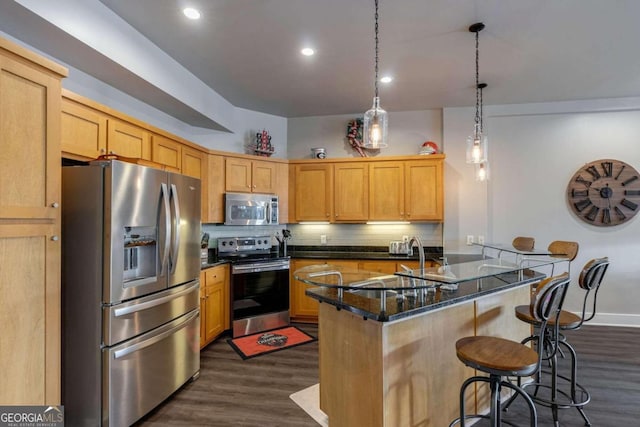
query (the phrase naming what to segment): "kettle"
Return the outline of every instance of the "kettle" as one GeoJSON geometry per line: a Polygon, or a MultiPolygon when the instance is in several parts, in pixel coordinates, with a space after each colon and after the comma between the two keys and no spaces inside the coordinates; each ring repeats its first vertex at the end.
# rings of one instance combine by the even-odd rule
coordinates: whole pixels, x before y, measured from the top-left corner
{"type": "Polygon", "coordinates": [[[389,244],[389,253],[391,254],[395,254],[408,255],[412,254],[412,248],[410,248],[408,242],[403,241],[399,240],[401,241],[390,241],[389,244]]]}

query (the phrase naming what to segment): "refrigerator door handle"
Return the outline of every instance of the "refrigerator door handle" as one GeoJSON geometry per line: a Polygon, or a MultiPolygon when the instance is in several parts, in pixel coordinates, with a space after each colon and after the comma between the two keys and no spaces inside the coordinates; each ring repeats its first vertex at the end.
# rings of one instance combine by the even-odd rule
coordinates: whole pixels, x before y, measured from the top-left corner
{"type": "Polygon", "coordinates": [[[169,259],[169,255],[171,238],[171,222],[169,198],[168,189],[166,184],[162,182],[161,187],[161,196],[162,202],[164,206],[165,218],[165,240],[163,253],[161,259],[161,272],[167,271],[166,266],[169,259]]]}
{"type": "Polygon", "coordinates": [[[197,310],[192,313],[186,316],[184,321],[178,325],[170,329],[160,333],[146,340],[114,352],[114,359],[118,359],[123,357],[134,352],[139,351],[156,343],[175,333],[181,329],[187,326],[194,317],[199,316],[199,311],[197,310]]]}
{"type": "Polygon", "coordinates": [[[180,205],[177,188],[175,184],[171,184],[171,200],[174,207],[175,217],[172,222],[175,224],[175,228],[173,231],[173,239],[171,253],[171,265],[170,272],[173,273],[175,272],[177,265],[177,260],[179,255],[180,245],[180,224],[181,220],[180,209],[180,205]]]}
{"type": "Polygon", "coordinates": [[[199,282],[196,281],[191,285],[187,288],[175,293],[166,296],[142,303],[120,308],[114,310],[114,316],[118,317],[152,308],[178,298],[193,291],[199,287],[199,282]]]}

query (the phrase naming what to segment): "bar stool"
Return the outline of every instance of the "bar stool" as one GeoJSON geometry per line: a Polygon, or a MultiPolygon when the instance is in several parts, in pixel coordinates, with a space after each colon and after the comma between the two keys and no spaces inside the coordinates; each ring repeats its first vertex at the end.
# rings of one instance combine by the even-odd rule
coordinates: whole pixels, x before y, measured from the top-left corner
{"type": "Polygon", "coordinates": [[[532,237],[519,236],[514,238],[512,242],[512,246],[516,249],[520,251],[533,251],[535,244],[535,239],[532,237]]]}
{"type": "MultiPolygon", "coordinates": [[[[547,250],[549,251],[551,257],[557,257],[566,258],[568,262],[568,267],[567,269],[570,273],[570,265],[572,261],[576,258],[579,250],[579,245],[577,242],[556,240],[551,242],[548,246],[547,250]]],[[[553,276],[555,264],[552,264],[551,276],[553,276]]]]}
{"type": "MultiPolygon", "coordinates": [[[[550,319],[545,327],[529,313],[529,306],[516,306],[515,313],[517,318],[538,328],[544,329],[547,340],[554,340],[563,348],[567,350],[571,358],[571,373],[569,377],[558,374],[557,365],[557,355],[555,351],[549,353],[545,358],[550,361],[551,369],[551,384],[542,384],[539,374],[535,382],[526,384],[521,388],[535,387],[535,391],[531,397],[535,403],[551,408],[555,425],[558,426],[558,409],[565,409],[575,407],[583,418],[587,427],[591,424],[583,409],[590,400],[590,394],[584,387],[577,383],[577,355],[574,349],[567,341],[560,331],[579,329],[584,323],[593,319],[596,313],[597,298],[598,290],[609,265],[608,257],[590,260],[583,268],[580,274],[578,282],[580,288],[586,291],[584,298],[581,316],[564,310],[560,311],[557,320],[550,319]],[[561,390],[558,386],[558,378],[569,383],[569,391],[561,390]],[[538,396],[539,388],[547,388],[550,393],[549,398],[538,396]],[[587,315],[587,307],[591,293],[593,293],[591,314],[587,315]]],[[[524,343],[538,338],[533,335],[522,342],[524,343]]]]}
{"type": "MultiPolygon", "coordinates": [[[[530,411],[530,426],[537,427],[537,415],[535,406],[530,396],[521,388],[502,378],[507,377],[529,377],[539,371],[542,359],[542,353],[534,350],[530,347],[518,342],[496,337],[484,336],[464,337],[456,342],[456,355],[465,365],[488,374],[489,376],[474,376],[466,380],[461,387],[460,396],[460,417],[451,422],[449,427],[459,424],[464,427],[466,419],[475,418],[485,418],[490,420],[490,426],[496,427],[502,424],[500,402],[501,387],[507,387],[525,399],[530,411]],[[465,392],[470,385],[477,382],[489,383],[491,394],[489,415],[465,415],[465,392]]],[[[542,326],[540,334],[537,338],[541,343],[544,338],[544,331],[550,319],[556,319],[560,311],[566,288],[569,282],[569,275],[565,273],[559,276],[545,279],[540,283],[530,306],[531,314],[542,326]]],[[[505,419],[504,424],[515,425],[505,419]]]]}

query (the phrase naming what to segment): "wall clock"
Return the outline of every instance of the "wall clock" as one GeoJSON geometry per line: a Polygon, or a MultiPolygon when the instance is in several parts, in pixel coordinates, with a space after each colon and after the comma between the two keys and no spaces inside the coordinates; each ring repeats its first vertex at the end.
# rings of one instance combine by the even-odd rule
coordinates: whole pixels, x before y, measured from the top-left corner
{"type": "Polygon", "coordinates": [[[622,161],[610,159],[601,159],[586,164],[577,171],[569,182],[567,189],[568,200],[572,210],[580,219],[590,224],[598,226],[613,226],[621,224],[629,220],[640,211],[640,174],[630,165],[622,161]]]}

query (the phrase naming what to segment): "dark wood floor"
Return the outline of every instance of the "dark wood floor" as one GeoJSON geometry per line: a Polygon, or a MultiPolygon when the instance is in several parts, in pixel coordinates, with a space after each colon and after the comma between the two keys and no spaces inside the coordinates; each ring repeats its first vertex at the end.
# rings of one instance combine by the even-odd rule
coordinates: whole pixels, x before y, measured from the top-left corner
{"type": "MultiPolygon", "coordinates": [[[[204,349],[201,355],[201,375],[199,379],[187,385],[141,421],[138,426],[207,426],[286,427],[292,426],[318,427],[316,423],[289,399],[289,395],[318,382],[318,346],[316,342],[243,361],[222,338],[204,349]]],[[[578,353],[580,382],[591,391],[592,400],[585,409],[594,427],[640,426],[640,328],[585,326],[580,330],[566,334],[578,353]]],[[[584,426],[583,420],[575,409],[560,410],[560,424],[564,427],[584,426]]],[[[529,425],[523,405],[516,403],[506,416],[520,425],[529,425]]],[[[539,407],[539,426],[553,426],[549,408],[539,407]]],[[[297,325],[316,337],[316,326],[297,325]]],[[[450,385],[457,388],[459,384],[450,385]]]]}

